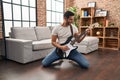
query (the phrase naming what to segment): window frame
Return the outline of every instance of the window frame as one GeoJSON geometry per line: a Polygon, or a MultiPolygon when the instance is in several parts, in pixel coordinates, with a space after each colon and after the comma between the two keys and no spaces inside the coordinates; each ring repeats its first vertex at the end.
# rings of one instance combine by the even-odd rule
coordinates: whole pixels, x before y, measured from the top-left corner
{"type": "Polygon", "coordinates": [[[48,1],[51,1],[49,6],[48,6],[49,9],[47,9],[47,0],[46,0],[46,24],[47,26],[54,26],[61,23],[63,21],[63,13],[64,13],[64,3],[65,1],[64,0],[63,1],[59,1],[59,0],[48,0],[48,1]],[[56,3],[62,3],[63,4],[63,8],[62,11],[57,11],[57,9],[55,8],[56,7],[56,3]],[[55,6],[53,7],[53,2],[52,1],[56,1],[54,3],[55,6]],[[49,11],[50,15],[49,16],[47,14],[49,11]],[[56,18],[59,15],[59,19],[58,18],[56,18]],[[50,19],[48,19],[48,16],[50,19]],[[56,19],[53,19],[53,17],[56,19]],[[54,13],[55,15],[52,14],[54,13]],[[57,14],[59,14],[57,15],[57,14]],[[50,20],[48,21],[48,20],[50,20]],[[50,24],[48,25],[48,24],[50,24]],[[54,9],[53,8],[54,8],[54,9]],[[61,15],[62,15],[62,16],[61,15]],[[62,20],[62,21],[61,21],[62,20]]]}
{"type": "Polygon", "coordinates": [[[37,26],[37,0],[35,0],[34,5],[29,3],[32,3],[30,2],[34,0],[29,1],[31,0],[26,0],[28,1],[28,5],[23,5],[22,2],[25,0],[18,0],[21,2],[19,3],[20,2],[16,3],[12,3],[17,1],[11,0],[8,1],[6,0],[5,1],[3,0],[0,2],[3,4],[2,9],[3,7],[2,11],[3,13],[2,17],[3,15],[3,21],[4,27],[5,31],[4,29],[5,33],[4,33],[6,38],[7,36],[8,38],[9,34],[7,30],[6,32],[7,27],[5,22],[9,21],[12,22],[12,25],[9,26],[14,27],[33,27],[37,26]],[[12,17],[10,18],[4,18],[5,16],[4,7],[6,7],[6,5],[9,5],[10,9],[11,7],[11,12],[10,12],[12,17]],[[27,20],[23,20],[23,14],[26,12],[22,13],[23,11],[22,12],[23,8],[28,8],[28,12],[26,13],[29,13],[25,15],[28,15],[28,19],[27,20]],[[14,14],[18,15],[17,14],[17,8],[15,7],[19,7],[20,8],[19,11],[21,12],[18,14],[22,16],[19,17],[15,17],[18,19],[15,19],[14,14]],[[34,19],[35,20],[31,20],[31,17],[33,17],[33,16],[30,16],[32,13],[31,14],[30,10],[34,10],[35,11],[34,15],[34,19]],[[27,26],[24,26],[24,23],[27,23],[27,26]],[[16,12],[14,12],[14,8],[16,8],[16,12]],[[19,26],[16,25],[18,21],[19,25],[19,26]]]}

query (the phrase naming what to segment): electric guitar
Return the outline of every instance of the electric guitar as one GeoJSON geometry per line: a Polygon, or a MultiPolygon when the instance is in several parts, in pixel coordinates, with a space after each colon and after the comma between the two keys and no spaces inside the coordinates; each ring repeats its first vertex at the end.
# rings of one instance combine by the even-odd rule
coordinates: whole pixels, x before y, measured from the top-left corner
{"type": "MultiPolygon", "coordinates": [[[[82,37],[86,35],[87,35],[87,29],[93,29],[93,28],[98,26],[100,24],[96,23],[93,23],[95,24],[91,24],[84,32],[79,35],[78,36],[77,38],[73,38],[73,36],[67,37],[69,38],[65,41],[66,42],[60,45],[65,45],[70,49],[65,51],[64,51],[58,48],[56,48],[56,51],[58,55],[62,58],[64,57],[68,57],[71,51],[77,49],[79,47],[74,45],[75,43],[76,42],[82,37]]],[[[82,41],[82,40],[81,39],[81,41],[82,41]]]]}

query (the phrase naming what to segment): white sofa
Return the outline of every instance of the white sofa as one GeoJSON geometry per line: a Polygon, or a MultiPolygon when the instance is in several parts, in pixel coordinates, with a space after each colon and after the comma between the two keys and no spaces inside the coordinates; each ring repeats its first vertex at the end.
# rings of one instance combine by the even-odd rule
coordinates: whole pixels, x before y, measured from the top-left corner
{"type": "MultiPolygon", "coordinates": [[[[51,52],[54,47],[53,45],[52,47],[50,36],[51,38],[51,32],[52,28],[46,27],[21,27],[23,28],[19,27],[12,27],[11,30],[11,34],[10,32],[11,38],[6,38],[7,56],[8,59],[21,63],[26,63],[37,60],[43,58],[48,54],[51,52]]],[[[78,47],[78,51],[83,52],[81,53],[86,53],[86,54],[97,49],[98,49],[98,42],[99,42],[98,38],[94,37],[85,37],[81,43],[76,44],[78,47]]]]}
{"type": "Polygon", "coordinates": [[[36,60],[43,58],[54,48],[51,43],[51,38],[50,40],[51,34],[50,29],[47,27],[30,27],[32,28],[28,27],[21,28],[19,27],[12,27],[11,30],[11,38],[6,38],[7,56],[8,59],[13,60],[20,63],[26,63],[36,60]]]}
{"type": "Polygon", "coordinates": [[[87,36],[82,40],[84,41],[80,41],[82,42],[76,44],[78,47],[78,51],[82,53],[87,54],[98,49],[98,47],[99,39],[96,37],[91,36],[87,36]]]}

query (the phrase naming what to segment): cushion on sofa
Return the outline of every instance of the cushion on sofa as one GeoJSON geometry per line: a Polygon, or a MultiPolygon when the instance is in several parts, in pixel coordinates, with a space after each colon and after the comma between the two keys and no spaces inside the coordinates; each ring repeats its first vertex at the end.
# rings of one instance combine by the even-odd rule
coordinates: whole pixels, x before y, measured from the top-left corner
{"type": "Polygon", "coordinates": [[[87,45],[85,46],[90,45],[100,42],[99,41],[99,39],[97,37],[87,36],[81,41],[82,42],[75,44],[78,45],[87,45]]]}
{"type": "Polygon", "coordinates": [[[35,29],[36,35],[38,40],[48,39],[51,38],[51,33],[49,27],[35,27],[35,29]]]}
{"type": "Polygon", "coordinates": [[[33,40],[32,47],[33,45],[33,50],[37,50],[44,49],[53,48],[52,44],[51,43],[51,39],[44,39],[46,40],[34,41],[33,40]]]}
{"type": "Polygon", "coordinates": [[[11,33],[13,38],[19,39],[32,40],[37,40],[36,34],[34,28],[32,27],[12,27],[11,29],[11,33]]]}

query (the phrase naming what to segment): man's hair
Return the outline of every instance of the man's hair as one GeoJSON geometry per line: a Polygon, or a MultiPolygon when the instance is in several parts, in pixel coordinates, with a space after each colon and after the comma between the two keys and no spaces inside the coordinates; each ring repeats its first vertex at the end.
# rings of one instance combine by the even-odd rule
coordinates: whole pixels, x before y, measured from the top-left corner
{"type": "Polygon", "coordinates": [[[74,16],[74,13],[70,11],[66,11],[64,14],[64,17],[68,18],[67,19],[71,16],[74,16]]]}

